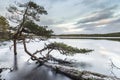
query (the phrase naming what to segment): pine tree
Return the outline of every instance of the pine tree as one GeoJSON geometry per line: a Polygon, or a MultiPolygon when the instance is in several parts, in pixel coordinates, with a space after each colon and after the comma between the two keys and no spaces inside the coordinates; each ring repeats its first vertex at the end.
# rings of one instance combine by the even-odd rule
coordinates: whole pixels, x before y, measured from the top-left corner
{"type": "Polygon", "coordinates": [[[8,36],[9,24],[5,17],[1,16],[0,17],[0,38],[3,39],[8,39],[8,36]]]}
{"type": "Polygon", "coordinates": [[[84,53],[92,51],[93,50],[79,49],[69,46],[65,45],[67,44],[61,43],[55,43],[47,44],[46,47],[41,50],[37,50],[37,51],[33,53],[29,52],[28,48],[27,50],[26,42],[26,38],[31,40],[32,39],[36,36],[38,37],[39,35],[40,40],[43,40],[43,37],[46,41],[47,38],[51,37],[51,36],[53,32],[52,30],[48,30],[47,27],[48,26],[41,26],[35,23],[39,21],[40,21],[40,15],[47,15],[47,11],[43,8],[45,7],[40,6],[35,3],[31,1],[28,2],[24,4],[17,3],[18,6],[15,5],[9,6],[8,11],[11,13],[13,13],[17,15],[13,15],[9,17],[9,20],[13,22],[18,24],[17,26],[13,28],[14,32],[12,38],[14,45],[14,68],[12,69],[16,70],[18,69],[17,60],[17,41],[21,41],[23,44],[24,50],[30,57],[31,55],[31,59],[42,65],[43,64],[49,60],[51,60],[51,58],[59,62],[64,62],[66,61],[59,60],[53,57],[51,57],[50,52],[53,50],[59,50],[61,54],[67,55],[71,54],[71,55],[75,53],[82,53],[80,52],[84,53]],[[45,51],[43,50],[48,50],[48,52],[46,56],[38,57],[34,54],[36,54],[40,53],[42,56],[42,51],[45,51]]]}
{"type": "MultiPolygon", "coordinates": [[[[9,6],[8,10],[12,15],[13,13],[17,15],[13,15],[9,16],[9,20],[13,22],[19,24],[12,30],[16,30],[15,31],[12,37],[12,38],[14,45],[14,68],[12,69],[16,70],[18,69],[17,62],[17,48],[16,44],[17,46],[17,41],[19,40],[23,40],[24,43],[26,37],[28,37],[27,32],[28,33],[31,33],[32,35],[36,34],[34,35],[39,35],[47,37],[51,34],[52,34],[52,30],[47,30],[46,27],[40,26],[35,23],[35,22],[40,20],[40,15],[47,14],[47,11],[43,8],[45,7],[40,6],[35,3],[31,1],[28,2],[24,4],[16,3],[18,5],[15,5],[9,6]],[[48,33],[44,35],[44,32],[48,33]],[[26,34],[27,36],[25,36],[26,34]]],[[[26,52],[26,47],[25,50],[26,52]]],[[[29,55],[31,55],[30,53],[29,55]]]]}

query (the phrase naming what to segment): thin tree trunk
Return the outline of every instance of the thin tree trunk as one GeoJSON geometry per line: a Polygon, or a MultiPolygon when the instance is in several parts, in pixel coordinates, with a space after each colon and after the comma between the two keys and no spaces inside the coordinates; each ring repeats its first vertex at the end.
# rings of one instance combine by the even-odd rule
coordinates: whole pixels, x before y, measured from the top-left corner
{"type": "Polygon", "coordinates": [[[14,64],[13,69],[14,70],[18,70],[17,57],[17,48],[16,43],[16,39],[13,40],[14,44],[14,61],[13,66],[14,64]]]}
{"type": "Polygon", "coordinates": [[[13,70],[18,70],[17,58],[17,55],[14,55],[14,66],[13,70]]]}

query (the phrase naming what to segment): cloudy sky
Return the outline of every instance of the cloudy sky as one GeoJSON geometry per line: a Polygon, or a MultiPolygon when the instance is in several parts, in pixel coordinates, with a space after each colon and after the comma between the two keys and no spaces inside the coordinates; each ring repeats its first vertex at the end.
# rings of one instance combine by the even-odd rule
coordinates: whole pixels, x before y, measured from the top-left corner
{"type": "MultiPolygon", "coordinates": [[[[41,22],[38,24],[44,25],[48,25],[50,29],[53,29],[56,34],[72,34],[76,33],[78,34],[82,34],[103,33],[120,32],[120,0],[31,0],[38,3],[36,4],[39,4],[45,7],[45,8],[48,12],[48,15],[45,15],[41,16],[41,22]]],[[[0,15],[5,15],[6,13],[5,9],[6,9],[7,6],[15,1],[16,0],[4,0],[0,0],[0,15]]],[[[29,0],[17,0],[16,1],[24,3],[25,2],[29,0]]]]}

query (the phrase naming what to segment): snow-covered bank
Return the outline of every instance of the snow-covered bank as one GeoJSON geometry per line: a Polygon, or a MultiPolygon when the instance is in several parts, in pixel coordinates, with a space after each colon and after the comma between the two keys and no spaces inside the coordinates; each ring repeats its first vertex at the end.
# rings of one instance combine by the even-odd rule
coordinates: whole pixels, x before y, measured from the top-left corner
{"type": "MultiPolygon", "coordinates": [[[[73,59],[77,61],[79,63],[75,65],[75,67],[81,70],[82,68],[82,70],[86,70],[99,73],[107,75],[114,76],[111,73],[112,70],[119,78],[120,76],[120,71],[117,69],[111,69],[110,62],[110,58],[114,63],[115,65],[120,66],[120,56],[119,52],[120,54],[119,46],[120,48],[120,43],[118,42],[103,40],[89,40],[73,39],[50,39],[49,42],[57,41],[58,42],[63,42],[67,44],[75,47],[82,48],[94,49],[94,52],[91,53],[86,55],[82,54],[77,54],[73,56],[66,56],[62,55],[55,51],[52,52],[52,55],[58,58],[65,59],[65,58],[69,59],[73,59]]],[[[9,46],[13,44],[11,42],[7,42],[7,45],[1,46],[0,49],[0,67],[12,67],[13,56],[13,52],[12,49],[10,50],[9,46]]],[[[30,57],[23,51],[23,47],[22,44],[19,44],[18,47],[18,56],[19,68],[21,68],[26,64],[24,64],[30,57]]],[[[37,49],[41,49],[39,48],[44,47],[44,43],[46,42],[42,41],[44,42],[32,42],[27,44],[28,48],[31,52],[33,52],[37,49]]],[[[24,71],[23,72],[24,74],[24,71]]]]}

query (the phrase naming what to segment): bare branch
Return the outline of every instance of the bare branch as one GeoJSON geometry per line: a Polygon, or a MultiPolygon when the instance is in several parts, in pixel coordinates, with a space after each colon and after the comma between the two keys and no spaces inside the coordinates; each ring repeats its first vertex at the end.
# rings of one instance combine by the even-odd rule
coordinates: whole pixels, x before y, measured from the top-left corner
{"type": "Polygon", "coordinates": [[[25,38],[23,41],[24,49],[24,51],[35,60],[37,60],[40,64],[44,64],[42,63],[47,62],[45,60],[41,59],[38,58],[28,51],[26,45],[25,38]]]}

